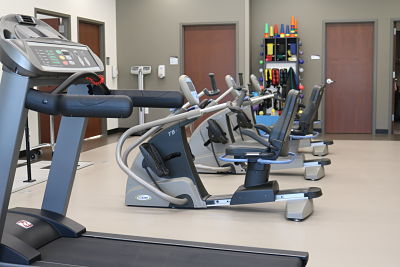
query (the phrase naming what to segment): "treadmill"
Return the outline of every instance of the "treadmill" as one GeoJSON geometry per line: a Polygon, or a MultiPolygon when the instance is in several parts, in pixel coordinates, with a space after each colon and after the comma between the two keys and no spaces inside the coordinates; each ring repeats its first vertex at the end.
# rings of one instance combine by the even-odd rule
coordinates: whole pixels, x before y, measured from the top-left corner
{"type": "Polygon", "coordinates": [[[116,118],[129,117],[134,107],[152,107],[177,108],[183,104],[183,95],[176,91],[109,90],[96,73],[102,72],[104,67],[101,61],[87,46],[67,40],[45,23],[33,17],[13,14],[0,18],[0,60],[3,65],[3,72],[0,87],[0,266],[97,266],[162,266],[166,267],[195,266],[251,266],[298,267],[307,265],[308,253],[289,251],[191,242],[89,232],[80,224],[66,217],[67,210],[88,117],[116,118]],[[52,115],[62,115],[57,142],[41,209],[21,208],[8,208],[22,137],[28,109],[52,115]],[[52,92],[41,92],[34,89],[38,85],[57,86],[52,92]]]}

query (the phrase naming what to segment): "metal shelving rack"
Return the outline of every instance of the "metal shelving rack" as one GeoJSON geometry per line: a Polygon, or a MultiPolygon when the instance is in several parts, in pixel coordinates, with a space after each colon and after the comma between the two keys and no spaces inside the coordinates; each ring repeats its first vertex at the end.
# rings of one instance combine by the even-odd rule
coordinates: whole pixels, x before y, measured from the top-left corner
{"type": "Polygon", "coordinates": [[[300,41],[298,37],[271,37],[269,38],[264,38],[263,43],[263,62],[262,67],[263,71],[262,75],[263,79],[262,84],[266,87],[266,79],[264,71],[265,69],[280,68],[278,69],[285,68],[290,69],[288,68],[292,67],[297,75],[299,74],[299,47],[300,41]],[[290,44],[292,43],[296,44],[297,49],[296,50],[296,61],[281,60],[277,57],[282,54],[278,52],[279,46],[284,45],[284,59],[288,59],[289,55],[288,54],[288,50],[290,50],[290,44]],[[274,50],[273,54],[272,61],[266,61],[267,49],[267,45],[272,43],[274,46],[274,50]]]}

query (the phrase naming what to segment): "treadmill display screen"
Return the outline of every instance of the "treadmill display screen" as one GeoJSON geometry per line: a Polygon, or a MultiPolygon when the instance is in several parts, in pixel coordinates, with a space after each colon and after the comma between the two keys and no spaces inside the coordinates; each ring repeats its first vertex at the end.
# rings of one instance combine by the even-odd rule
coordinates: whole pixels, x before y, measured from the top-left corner
{"type": "Polygon", "coordinates": [[[87,47],[81,46],[75,46],[61,45],[41,43],[32,42],[28,42],[29,47],[44,70],[52,71],[56,71],[62,69],[86,70],[99,71],[103,70],[98,65],[93,57],[87,47]]]}

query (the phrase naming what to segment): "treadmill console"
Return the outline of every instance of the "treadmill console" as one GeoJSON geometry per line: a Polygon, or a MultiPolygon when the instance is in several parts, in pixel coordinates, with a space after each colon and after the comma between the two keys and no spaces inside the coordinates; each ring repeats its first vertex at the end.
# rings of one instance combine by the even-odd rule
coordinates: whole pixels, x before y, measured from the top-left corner
{"type": "Polygon", "coordinates": [[[35,77],[55,77],[68,76],[74,73],[82,71],[97,72],[102,72],[104,68],[103,64],[98,57],[88,46],[70,41],[64,37],[49,25],[39,19],[29,16],[11,14],[0,18],[0,61],[7,70],[12,71],[24,76],[35,77]]]}
{"type": "Polygon", "coordinates": [[[179,82],[181,90],[190,104],[193,105],[199,105],[199,99],[198,94],[192,81],[189,76],[185,75],[181,75],[179,78],[179,82]]]}
{"type": "Polygon", "coordinates": [[[44,43],[31,42],[27,42],[30,51],[44,70],[51,71],[56,71],[60,69],[74,69],[75,71],[80,70],[88,70],[99,71],[101,70],[97,63],[93,57],[91,52],[88,47],[84,46],[79,46],[59,45],[44,43]]]}

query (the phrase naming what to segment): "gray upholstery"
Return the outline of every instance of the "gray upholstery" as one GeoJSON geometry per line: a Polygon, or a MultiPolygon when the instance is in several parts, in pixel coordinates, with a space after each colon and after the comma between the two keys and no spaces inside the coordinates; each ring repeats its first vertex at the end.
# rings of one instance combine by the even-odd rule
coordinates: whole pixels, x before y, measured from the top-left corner
{"type": "Polygon", "coordinates": [[[293,135],[305,135],[312,134],[313,132],[313,125],[314,119],[316,115],[321,102],[325,86],[314,86],[313,90],[312,90],[309,102],[301,115],[299,119],[299,128],[295,130],[291,131],[293,135]]]}

